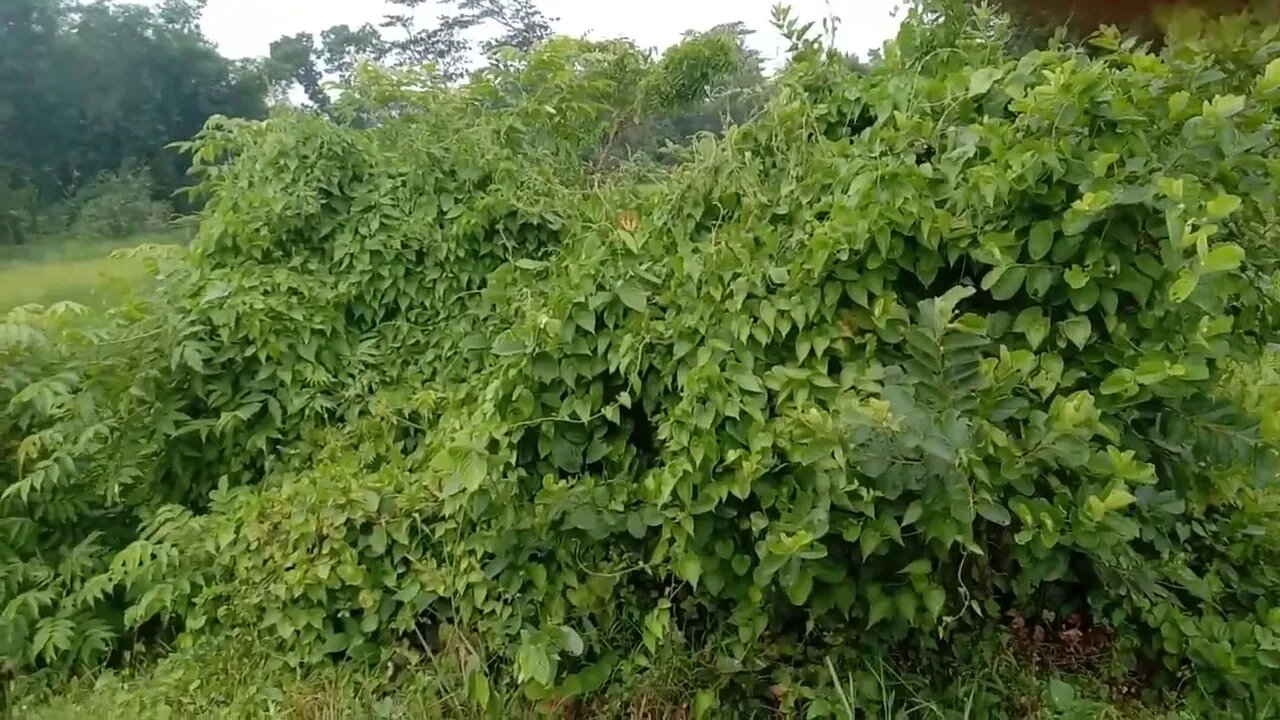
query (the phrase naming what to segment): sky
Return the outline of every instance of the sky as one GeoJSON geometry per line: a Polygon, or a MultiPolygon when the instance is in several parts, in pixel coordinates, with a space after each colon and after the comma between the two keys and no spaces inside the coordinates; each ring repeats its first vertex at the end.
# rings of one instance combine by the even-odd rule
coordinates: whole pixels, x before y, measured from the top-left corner
{"type": "MultiPolygon", "coordinates": [[[[741,20],[757,32],[751,43],[770,61],[781,60],[786,46],[769,24],[774,0],[538,0],[539,6],[546,15],[560,18],[554,28],[561,33],[576,36],[586,35],[596,39],[629,37],[643,47],[664,48],[675,43],[686,29],[704,30],[720,23],[741,20]]],[[[354,26],[379,20],[388,8],[382,0],[209,0],[203,19],[204,33],[218,45],[223,54],[234,58],[266,55],[270,43],[278,37],[305,31],[316,34],[333,25],[345,23],[354,26]]],[[[868,51],[879,47],[896,32],[898,21],[891,15],[898,0],[789,0],[794,17],[819,23],[830,15],[841,19],[836,36],[836,46],[865,57],[868,51]]]]}

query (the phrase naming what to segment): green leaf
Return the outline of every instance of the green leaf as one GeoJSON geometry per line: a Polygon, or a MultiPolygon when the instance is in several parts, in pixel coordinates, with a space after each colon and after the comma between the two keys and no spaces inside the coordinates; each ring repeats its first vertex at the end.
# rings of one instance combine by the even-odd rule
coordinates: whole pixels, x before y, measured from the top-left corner
{"type": "Polygon", "coordinates": [[[988,291],[998,283],[1001,278],[1010,266],[997,266],[985,273],[980,283],[980,287],[984,290],[988,291]]]}
{"type": "Polygon", "coordinates": [[[910,563],[906,567],[899,571],[899,574],[926,576],[932,571],[932,562],[927,558],[920,558],[910,563]]]}
{"type": "Polygon", "coordinates": [[[1181,303],[1187,299],[1195,290],[1199,281],[1199,276],[1193,271],[1189,269],[1185,269],[1180,272],[1178,277],[1170,287],[1169,292],[1169,299],[1174,303],[1181,303]]]}
{"type": "Polygon", "coordinates": [[[1007,526],[1011,523],[1012,518],[1007,508],[994,502],[987,500],[982,500],[977,503],[975,508],[978,514],[987,520],[998,525],[1007,526]]]}
{"type": "Polygon", "coordinates": [[[939,619],[946,600],[946,593],[941,587],[932,585],[926,588],[922,594],[923,601],[926,609],[934,620],[939,619]]]}
{"type": "Polygon", "coordinates": [[[1241,198],[1235,195],[1228,194],[1224,193],[1209,201],[1206,206],[1206,210],[1207,214],[1210,219],[1222,219],[1227,217],[1239,209],[1242,203],[1241,198]]]}
{"type": "Polygon", "coordinates": [[[1001,77],[1002,73],[999,69],[990,67],[983,67],[974,71],[970,78],[968,93],[970,97],[972,97],[986,93],[991,88],[995,81],[1001,77]]]}
{"type": "Polygon", "coordinates": [[[515,264],[518,268],[529,270],[539,270],[548,267],[548,263],[544,261],[533,260],[527,258],[523,258],[516,261],[515,264]]]}
{"type": "Polygon", "coordinates": [[[1123,489],[1115,489],[1109,493],[1107,497],[1103,500],[1103,507],[1108,511],[1112,511],[1122,509],[1136,502],[1136,496],[1123,489]]]}
{"type": "Polygon", "coordinates": [[[204,370],[202,354],[199,348],[191,344],[185,344],[182,349],[182,357],[185,364],[197,373],[203,374],[204,370]]]}
{"type": "Polygon", "coordinates": [[[803,606],[808,599],[814,587],[814,578],[811,572],[802,569],[791,583],[787,585],[786,590],[788,598],[793,605],[799,606],[803,606]]]}
{"type": "Polygon", "coordinates": [[[1027,269],[1022,266],[1008,267],[998,280],[990,289],[991,296],[996,300],[1003,301],[1011,299],[1021,287],[1026,276],[1027,269]]]}
{"type": "Polygon", "coordinates": [[[687,581],[696,589],[702,574],[702,565],[701,560],[696,553],[687,550],[681,557],[677,564],[676,569],[678,576],[687,581]]]}
{"type": "Polygon", "coordinates": [[[1091,281],[1086,283],[1083,287],[1076,289],[1069,289],[1068,294],[1072,306],[1077,312],[1084,313],[1093,309],[1100,299],[1101,293],[1097,284],[1091,281]]]}
{"type": "Polygon", "coordinates": [[[1265,91],[1280,88],[1280,57],[1270,61],[1265,68],[1260,84],[1260,89],[1265,91]]]}
{"type": "Polygon", "coordinates": [[[1064,273],[1064,280],[1071,289],[1078,289],[1082,288],[1089,282],[1090,278],[1088,273],[1078,265],[1074,265],[1064,273]]]}
{"type": "Polygon", "coordinates": [[[1206,254],[1202,261],[1203,270],[1211,273],[1232,271],[1238,268],[1244,260],[1246,255],[1244,250],[1239,245],[1232,243],[1225,243],[1216,246],[1206,254]]]}
{"type": "Polygon", "coordinates": [[[870,604],[868,622],[868,628],[873,626],[890,615],[894,608],[893,600],[890,596],[882,594],[877,594],[872,597],[870,604]]]}
{"type": "Polygon", "coordinates": [[[495,341],[492,347],[492,351],[495,355],[502,356],[510,356],[522,354],[528,351],[525,344],[515,338],[509,333],[502,333],[495,341]]]}
{"type": "Polygon", "coordinates": [[[1075,709],[1076,697],[1076,691],[1072,686],[1056,678],[1051,678],[1049,684],[1049,688],[1048,692],[1050,701],[1054,710],[1067,711],[1071,711],[1075,709]]]}
{"type": "Polygon", "coordinates": [[[904,513],[900,523],[900,527],[905,527],[914,523],[920,518],[923,512],[923,504],[918,500],[911,503],[911,504],[904,513]]]}
{"type": "Polygon", "coordinates": [[[878,529],[868,527],[863,529],[859,537],[859,542],[863,560],[868,559],[880,545],[883,539],[881,533],[878,529]]]}
{"type": "Polygon", "coordinates": [[[1043,267],[1034,267],[1029,269],[1026,281],[1026,286],[1028,294],[1034,299],[1042,299],[1051,287],[1055,277],[1055,271],[1049,268],[1043,267]]]}
{"type": "Polygon", "coordinates": [[[1055,223],[1046,220],[1035,223],[1031,228],[1028,244],[1029,257],[1034,261],[1038,261],[1048,255],[1052,247],[1056,229],[1055,223]]]}
{"type": "Polygon", "coordinates": [[[719,708],[719,699],[715,690],[707,689],[703,689],[696,693],[692,707],[692,713],[694,720],[703,720],[711,717],[711,713],[719,708]]]}
{"type": "Polygon", "coordinates": [[[1083,349],[1090,337],[1092,332],[1092,324],[1088,317],[1082,316],[1074,316],[1060,323],[1060,327],[1065,337],[1077,347],[1083,349]]]}
{"type": "Polygon", "coordinates": [[[1027,339],[1032,349],[1038,348],[1050,332],[1050,323],[1039,306],[1023,310],[1019,315],[1014,324],[1014,330],[1023,334],[1027,339]]]}
{"type": "Polygon", "coordinates": [[[550,685],[552,680],[552,672],[551,661],[543,647],[531,638],[524,641],[517,652],[516,662],[519,678],[528,679],[545,686],[550,685]]]}
{"type": "Polygon", "coordinates": [[[624,305],[637,312],[642,312],[646,309],[648,294],[629,280],[618,287],[616,291],[617,295],[624,305]]]}
{"type": "Polygon", "coordinates": [[[566,652],[576,657],[582,655],[584,651],[584,644],[580,635],[572,628],[568,626],[562,626],[561,629],[564,637],[563,646],[566,652]]]}
{"type": "Polygon", "coordinates": [[[1237,95],[1222,95],[1215,96],[1211,104],[1212,114],[1216,115],[1223,118],[1230,118],[1242,111],[1245,105],[1245,98],[1237,95]]]}
{"type": "Polygon", "coordinates": [[[1110,373],[1100,386],[1100,391],[1102,395],[1127,394],[1136,392],[1138,388],[1134,373],[1132,370],[1121,368],[1110,373]]]}
{"type": "Polygon", "coordinates": [[[472,671],[469,677],[469,694],[474,703],[482,710],[488,707],[491,697],[491,690],[489,680],[485,672],[478,669],[472,671]]]}

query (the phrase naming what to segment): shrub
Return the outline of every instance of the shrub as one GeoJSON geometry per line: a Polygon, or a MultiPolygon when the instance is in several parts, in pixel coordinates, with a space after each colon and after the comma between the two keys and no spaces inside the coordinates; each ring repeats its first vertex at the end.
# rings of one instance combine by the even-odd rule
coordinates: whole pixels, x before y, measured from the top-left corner
{"type": "Polygon", "coordinates": [[[135,301],[113,311],[106,319],[68,302],[47,309],[25,305],[0,316],[0,399],[0,447],[7,460],[0,470],[0,672],[26,667],[96,662],[115,646],[126,628],[121,616],[132,600],[116,591],[108,572],[113,556],[137,536],[137,528],[157,502],[173,502],[182,496],[157,472],[164,439],[184,418],[173,404],[167,352],[181,326],[160,306],[135,301]]]}
{"type": "Polygon", "coordinates": [[[66,219],[68,232],[75,238],[120,238],[165,229],[173,212],[168,203],[154,199],[154,190],[151,179],[145,170],[125,169],[118,173],[105,173],[82,186],[63,204],[62,212],[66,219]]]}
{"type": "Polygon", "coordinates": [[[453,90],[373,73],[357,89],[358,127],[297,114],[255,124],[213,123],[193,147],[211,196],[188,275],[170,287],[183,330],[148,367],[165,368],[178,416],[171,437],[153,440],[158,476],[186,491],[182,504],[149,510],[142,536],[112,562],[130,626],[158,617],[180,621],[191,635],[228,634],[274,642],[297,663],[337,654],[376,659],[395,638],[429,638],[441,626],[461,627],[501,654],[472,675],[470,697],[483,705],[490,677],[506,672],[533,698],[591,693],[617,668],[651,666],[671,642],[712,648],[730,675],[786,677],[820,695],[831,681],[814,655],[882,643],[934,652],[1013,613],[1084,620],[1117,631],[1123,658],[1150,667],[1152,687],[1174,689],[1190,677],[1207,713],[1262,714],[1280,677],[1280,531],[1274,490],[1274,436],[1258,430],[1259,401],[1233,383],[1275,335],[1278,28],[1247,16],[1172,32],[1158,53],[1106,31],[1085,48],[1062,44],[1011,57],[1005,21],[985,13],[915,13],[879,64],[864,73],[785,24],[797,51],[760,119],[704,142],[672,174],[590,172],[580,161],[608,138],[617,77],[608,46],[553,44],[512,73],[453,90]]]}

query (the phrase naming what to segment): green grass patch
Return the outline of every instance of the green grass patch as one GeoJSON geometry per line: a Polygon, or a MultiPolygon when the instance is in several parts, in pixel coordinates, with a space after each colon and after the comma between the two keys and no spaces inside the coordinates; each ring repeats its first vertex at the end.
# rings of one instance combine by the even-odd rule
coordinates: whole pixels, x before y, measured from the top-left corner
{"type": "Polygon", "coordinates": [[[4,248],[0,255],[0,311],[31,303],[46,305],[62,301],[72,301],[89,305],[100,305],[149,280],[140,258],[114,257],[114,251],[146,244],[176,244],[183,241],[182,233],[164,233],[135,236],[126,240],[95,240],[4,248]]]}
{"type": "Polygon", "coordinates": [[[211,639],[122,671],[110,671],[43,686],[33,677],[14,689],[11,713],[32,720],[78,720],[82,718],[287,718],[298,720],[329,718],[416,718],[474,720],[521,718],[827,718],[835,720],[894,719],[1190,720],[1191,716],[1175,708],[1152,707],[1122,698],[1124,669],[1104,664],[1084,674],[1066,675],[1020,662],[1005,641],[980,640],[964,657],[934,658],[922,666],[921,659],[864,655],[827,658],[824,678],[810,678],[807,689],[783,668],[760,672],[726,672],[713,655],[678,644],[663,651],[661,661],[639,665],[619,663],[605,687],[584,697],[562,700],[530,700],[507,681],[479,679],[488,664],[483,652],[457,636],[428,649],[401,648],[395,661],[376,665],[348,661],[293,669],[263,647],[228,639],[211,639]]]}

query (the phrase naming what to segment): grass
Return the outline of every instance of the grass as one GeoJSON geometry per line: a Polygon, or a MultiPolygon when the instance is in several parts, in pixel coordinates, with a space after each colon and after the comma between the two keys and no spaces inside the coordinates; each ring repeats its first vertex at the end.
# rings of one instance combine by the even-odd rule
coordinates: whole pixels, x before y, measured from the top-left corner
{"type": "Polygon", "coordinates": [[[4,248],[0,255],[0,312],[29,303],[47,305],[61,301],[72,301],[89,305],[102,304],[117,296],[126,288],[148,279],[140,259],[110,256],[114,250],[146,244],[174,244],[182,241],[182,234],[173,232],[141,235],[122,240],[73,241],[4,248]]]}
{"type": "Polygon", "coordinates": [[[714,658],[678,647],[666,649],[656,661],[618,664],[604,690],[581,702],[557,704],[530,700],[507,685],[494,680],[484,708],[479,707],[467,669],[483,666],[471,645],[448,645],[389,666],[349,662],[327,663],[302,671],[291,668],[267,650],[242,641],[209,640],[127,670],[103,672],[61,684],[16,689],[10,715],[33,720],[80,720],[84,718],[287,718],[291,720],[325,720],[341,718],[484,720],[503,718],[551,718],[644,720],[710,718],[829,718],[833,720],[1032,720],[1183,720],[1183,714],[1102,699],[1111,693],[1106,668],[1087,676],[1067,677],[1031,670],[1009,654],[1007,645],[985,641],[966,659],[932,663],[931,673],[951,666],[945,678],[924,678],[880,657],[845,655],[843,661],[826,659],[826,672],[808,676],[803,689],[783,674],[750,672],[729,675],[714,666],[714,658]],[[697,697],[711,690],[721,699],[696,716],[697,697]]]}

